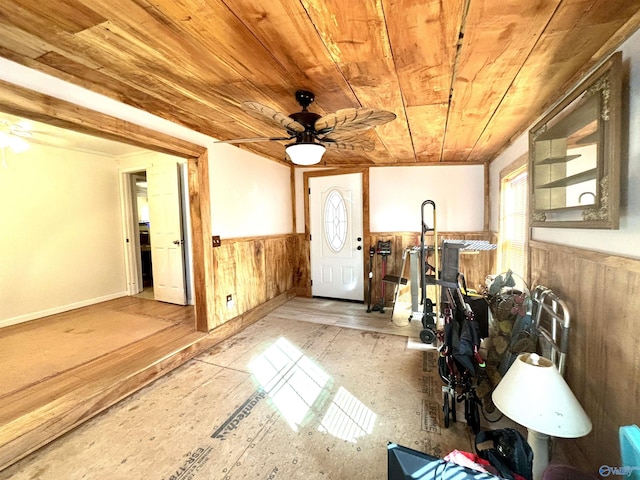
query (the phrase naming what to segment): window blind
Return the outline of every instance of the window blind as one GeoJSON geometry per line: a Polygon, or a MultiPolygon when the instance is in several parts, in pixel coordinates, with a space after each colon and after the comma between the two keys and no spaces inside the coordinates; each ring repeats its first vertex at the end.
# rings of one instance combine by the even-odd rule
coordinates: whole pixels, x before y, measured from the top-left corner
{"type": "Polygon", "coordinates": [[[527,173],[526,168],[522,167],[503,179],[501,186],[501,217],[499,235],[499,270],[502,272],[510,269],[515,273],[525,278],[527,256],[526,257],[527,202],[528,190],[527,173]]]}

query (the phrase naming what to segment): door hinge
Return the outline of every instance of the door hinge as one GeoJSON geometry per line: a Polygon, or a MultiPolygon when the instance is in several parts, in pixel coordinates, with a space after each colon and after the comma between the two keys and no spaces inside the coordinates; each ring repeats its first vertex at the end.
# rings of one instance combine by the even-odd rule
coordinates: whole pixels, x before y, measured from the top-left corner
{"type": "Polygon", "coordinates": [[[313,284],[313,280],[310,281],[311,287],[313,284]]]}
{"type": "Polygon", "coordinates": [[[308,189],[308,193],[310,196],[311,192],[311,190],[309,187],[308,189]]]}
{"type": "Polygon", "coordinates": [[[311,233],[309,236],[309,240],[311,241],[312,237],[311,233]]]}

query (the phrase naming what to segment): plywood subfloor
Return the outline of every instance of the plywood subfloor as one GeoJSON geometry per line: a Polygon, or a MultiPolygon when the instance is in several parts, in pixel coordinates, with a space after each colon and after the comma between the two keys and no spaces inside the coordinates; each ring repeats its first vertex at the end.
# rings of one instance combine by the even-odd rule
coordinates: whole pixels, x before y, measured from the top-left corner
{"type": "Polygon", "coordinates": [[[384,313],[374,312],[367,313],[365,305],[358,303],[316,298],[297,297],[279,307],[276,313],[282,318],[337,326],[374,332],[404,336],[418,342],[422,327],[420,319],[408,320],[411,313],[409,305],[399,303],[392,316],[392,307],[385,308],[384,313]]]}
{"type": "MultiPolygon", "coordinates": [[[[331,479],[362,478],[386,478],[386,444],[391,441],[440,456],[455,448],[469,451],[472,447],[470,431],[460,422],[447,429],[441,428],[440,385],[432,364],[424,358],[432,353],[407,348],[407,336],[367,330],[349,304],[296,298],[264,318],[168,374],[68,434],[0,473],[0,480],[108,478],[205,479],[257,478],[262,479],[324,478],[331,479]],[[335,325],[341,322],[360,324],[355,329],[335,325]],[[343,310],[343,319],[334,309],[343,310]]],[[[375,320],[374,314],[364,314],[366,319],[375,320]]]]}

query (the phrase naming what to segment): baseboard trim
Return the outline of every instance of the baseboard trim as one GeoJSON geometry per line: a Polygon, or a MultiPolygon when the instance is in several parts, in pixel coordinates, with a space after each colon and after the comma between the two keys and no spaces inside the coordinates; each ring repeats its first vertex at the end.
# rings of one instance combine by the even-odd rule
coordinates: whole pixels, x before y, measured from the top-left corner
{"type": "Polygon", "coordinates": [[[296,288],[291,288],[286,292],[240,315],[233,318],[209,331],[209,335],[216,337],[221,335],[227,338],[243,329],[267,315],[280,306],[296,296],[296,288]]]}
{"type": "Polygon", "coordinates": [[[48,309],[21,315],[3,320],[0,320],[0,328],[6,327],[18,324],[56,314],[62,313],[79,308],[123,297],[129,295],[126,291],[119,292],[99,297],[88,299],[73,303],[59,306],[48,309]]]}

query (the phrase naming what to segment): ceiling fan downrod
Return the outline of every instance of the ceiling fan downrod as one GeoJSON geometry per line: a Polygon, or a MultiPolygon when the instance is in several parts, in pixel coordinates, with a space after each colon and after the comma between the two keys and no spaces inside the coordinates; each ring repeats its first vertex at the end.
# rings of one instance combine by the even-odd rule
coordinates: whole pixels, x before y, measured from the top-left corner
{"type": "Polygon", "coordinates": [[[313,132],[315,132],[314,127],[315,123],[322,115],[308,111],[307,107],[314,101],[315,96],[312,92],[304,90],[298,90],[295,95],[297,102],[302,106],[302,111],[290,114],[289,117],[297,121],[305,127],[305,132],[297,135],[298,137],[297,142],[312,142],[314,137],[313,132]]]}

